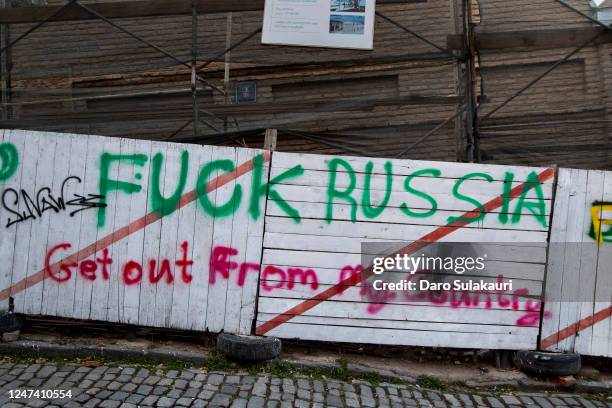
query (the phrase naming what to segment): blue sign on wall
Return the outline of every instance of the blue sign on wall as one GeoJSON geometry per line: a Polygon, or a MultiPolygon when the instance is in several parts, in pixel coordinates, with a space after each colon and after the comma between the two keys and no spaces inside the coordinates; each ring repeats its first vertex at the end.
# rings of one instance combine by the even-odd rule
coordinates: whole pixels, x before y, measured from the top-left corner
{"type": "Polygon", "coordinates": [[[257,86],[256,81],[245,81],[241,82],[236,82],[236,102],[239,103],[252,102],[256,102],[257,98],[257,86]]]}

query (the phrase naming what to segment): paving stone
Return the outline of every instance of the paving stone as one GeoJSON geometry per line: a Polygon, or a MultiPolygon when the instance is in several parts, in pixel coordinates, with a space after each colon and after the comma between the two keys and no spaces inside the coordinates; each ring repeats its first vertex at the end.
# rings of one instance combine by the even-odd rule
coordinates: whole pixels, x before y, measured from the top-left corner
{"type": "Polygon", "coordinates": [[[109,397],[109,399],[121,401],[123,402],[124,401],[129,397],[129,394],[127,392],[123,391],[117,391],[109,397]]]}
{"type": "Polygon", "coordinates": [[[207,406],[208,404],[208,402],[200,399],[195,399],[192,404],[192,408],[202,408],[207,406]]]}
{"type": "Polygon", "coordinates": [[[116,408],[120,406],[122,402],[120,401],[109,400],[105,400],[101,402],[99,406],[101,408],[116,408]]]}
{"type": "Polygon", "coordinates": [[[208,400],[212,398],[214,394],[214,392],[209,390],[204,390],[198,394],[198,398],[204,400],[208,400]]]}
{"type": "Polygon", "coordinates": [[[160,377],[156,376],[150,376],[144,379],[143,384],[150,385],[154,385],[158,383],[160,379],[160,377]]]}
{"type": "Polygon", "coordinates": [[[159,398],[160,397],[156,396],[151,395],[144,398],[141,402],[141,406],[154,406],[157,401],[159,398]]]}
{"type": "Polygon", "coordinates": [[[220,393],[216,393],[210,403],[211,406],[221,406],[225,407],[229,406],[229,405],[231,401],[231,396],[229,395],[224,394],[220,393]]]}
{"type": "Polygon", "coordinates": [[[178,399],[182,396],[182,391],[177,389],[171,389],[166,395],[166,396],[171,398],[178,399]]]}
{"type": "Polygon", "coordinates": [[[153,389],[152,394],[155,395],[160,396],[168,392],[168,387],[162,387],[158,386],[153,389]]]}
{"type": "Polygon", "coordinates": [[[343,407],[344,405],[341,398],[338,396],[333,395],[329,394],[326,399],[326,405],[332,407],[343,407]]]}
{"type": "Polygon", "coordinates": [[[165,396],[160,398],[159,399],[157,402],[157,407],[161,407],[168,408],[172,407],[176,405],[176,399],[170,398],[165,396]]]}
{"type": "Polygon", "coordinates": [[[310,391],[307,390],[302,388],[298,388],[297,393],[297,397],[300,399],[306,400],[310,400],[310,395],[311,395],[310,391]]]}
{"type": "Polygon", "coordinates": [[[190,398],[194,398],[199,394],[200,390],[200,388],[189,388],[183,393],[183,397],[190,398]]]}
{"type": "Polygon", "coordinates": [[[145,397],[145,396],[137,394],[132,394],[127,398],[126,403],[135,404],[139,404],[145,397]]]}
{"type": "Polygon", "coordinates": [[[144,396],[151,394],[153,387],[148,385],[139,385],[136,391],[137,394],[146,395],[144,396]]]}
{"type": "Polygon", "coordinates": [[[532,398],[537,404],[539,407],[546,408],[554,408],[554,406],[544,397],[536,396],[532,398]]]}
{"type": "Polygon", "coordinates": [[[223,393],[227,394],[232,395],[236,394],[238,391],[238,387],[234,386],[236,385],[225,384],[220,387],[220,391],[223,393]]]}
{"type": "Polygon", "coordinates": [[[243,408],[247,407],[247,406],[248,401],[245,399],[238,398],[240,399],[236,399],[231,403],[230,408],[243,408]]]}
{"type": "Polygon", "coordinates": [[[256,396],[265,397],[267,394],[268,390],[268,386],[264,383],[256,382],[254,385],[253,390],[253,394],[256,396]]]}
{"type": "Polygon", "coordinates": [[[141,368],[135,375],[136,377],[147,378],[150,374],[149,370],[144,368],[141,368]]]}
{"type": "Polygon", "coordinates": [[[107,389],[112,390],[118,390],[124,385],[121,383],[116,381],[112,381],[112,382],[108,384],[107,389]]]}
{"type": "Polygon", "coordinates": [[[39,378],[46,378],[50,376],[57,371],[57,367],[50,365],[44,365],[35,375],[39,378]]]}
{"type": "MultiPolygon", "coordinates": [[[[65,408],[92,407],[206,407],[260,408],[267,407],[350,407],[393,407],[442,407],[454,406],[502,408],[525,406],[543,408],[563,407],[610,408],[612,404],[588,399],[583,396],[573,394],[519,393],[515,395],[471,394],[464,392],[453,392],[443,393],[433,390],[419,390],[412,387],[386,383],[381,383],[374,387],[367,381],[355,380],[350,383],[336,380],[309,379],[305,377],[283,378],[266,375],[252,375],[217,371],[205,374],[196,369],[170,372],[132,367],[99,367],[92,369],[76,365],[58,367],[54,364],[34,365],[10,365],[5,367],[0,363],[0,386],[4,390],[41,384],[48,389],[73,389],[73,398],[53,401],[37,400],[27,401],[28,407],[61,406],[65,408]]],[[[0,392],[0,407],[6,407],[26,401],[11,401],[0,392]]]]}
{"type": "Polygon", "coordinates": [[[207,384],[217,385],[221,385],[223,383],[224,377],[223,375],[216,374],[212,374],[211,376],[210,374],[207,380],[207,384]]]}
{"type": "Polygon", "coordinates": [[[187,407],[191,405],[193,401],[193,398],[182,397],[184,398],[180,398],[176,401],[176,405],[179,406],[183,406],[187,407]]]}

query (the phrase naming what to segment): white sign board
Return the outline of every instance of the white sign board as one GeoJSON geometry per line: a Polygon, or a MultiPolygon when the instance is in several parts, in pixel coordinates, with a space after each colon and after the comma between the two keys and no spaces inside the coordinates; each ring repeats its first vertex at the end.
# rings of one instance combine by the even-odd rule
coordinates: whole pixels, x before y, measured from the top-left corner
{"type": "Polygon", "coordinates": [[[373,50],[373,40],[375,5],[375,0],[266,0],[262,40],[263,44],[289,45],[323,47],[360,49],[373,50]]]}

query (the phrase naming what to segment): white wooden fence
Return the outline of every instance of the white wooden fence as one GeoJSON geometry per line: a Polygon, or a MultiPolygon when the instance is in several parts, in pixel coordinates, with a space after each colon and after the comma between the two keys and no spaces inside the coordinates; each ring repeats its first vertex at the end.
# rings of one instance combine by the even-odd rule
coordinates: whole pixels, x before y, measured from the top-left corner
{"type": "Polygon", "coordinates": [[[573,351],[587,355],[612,357],[612,172],[589,170],[559,169],[558,184],[555,200],[547,278],[545,311],[552,317],[543,322],[541,348],[556,351],[573,351]]]}
{"type": "MultiPolygon", "coordinates": [[[[14,297],[14,310],[19,313],[88,319],[172,328],[249,333],[254,316],[258,271],[247,260],[260,260],[263,232],[263,217],[256,218],[249,215],[254,165],[259,168],[261,181],[267,180],[269,154],[257,150],[184,145],[78,135],[3,130],[0,139],[1,152],[0,219],[0,299],[6,308],[9,297],[14,297]],[[18,168],[12,171],[13,153],[17,152],[18,168]],[[199,195],[195,185],[202,185],[199,195]]],[[[265,196],[253,198],[254,205],[265,206],[265,196]]]]}
{"type": "Polygon", "coordinates": [[[267,208],[256,332],[280,337],[330,341],[387,344],[515,349],[537,347],[540,315],[539,297],[542,293],[554,171],[550,169],[342,157],[274,153],[270,177],[275,178],[298,164],[304,168],[302,176],[284,180],[273,188],[299,215],[301,219],[292,218],[278,203],[278,197],[270,196],[267,208]],[[363,269],[360,255],[362,242],[412,242],[416,240],[487,243],[490,256],[486,271],[475,278],[513,280],[515,289],[536,299],[523,298],[517,306],[497,296],[492,302],[481,301],[468,307],[453,305],[451,301],[411,302],[398,297],[364,296],[359,283],[346,286],[345,278],[363,269]],[[458,217],[483,205],[481,220],[454,227],[448,217],[458,217]]]}
{"type": "Polygon", "coordinates": [[[503,349],[536,349],[541,326],[543,347],[610,356],[610,333],[609,302],[594,302],[610,296],[610,255],[612,184],[611,173],[560,170],[551,241],[590,242],[577,257],[560,246],[550,247],[548,276],[546,266],[554,193],[555,169],[273,153],[248,149],[188,145],[79,135],[0,130],[0,309],[7,309],[12,298],[15,312],[185,329],[250,333],[254,321],[257,333],[281,337],[344,342],[503,349]],[[361,257],[363,242],[392,243],[407,254],[420,241],[477,243],[480,251],[488,254],[487,269],[472,277],[490,282],[513,280],[513,289],[485,297],[471,295],[470,302],[426,298],[418,301],[387,293],[375,295],[364,289],[368,270],[361,257]],[[562,301],[569,290],[605,292],[577,303],[550,303],[541,311],[545,277],[547,298],[562,301]],[[566,335],[571,324],[580,328],[581,336],[566,335]]]}

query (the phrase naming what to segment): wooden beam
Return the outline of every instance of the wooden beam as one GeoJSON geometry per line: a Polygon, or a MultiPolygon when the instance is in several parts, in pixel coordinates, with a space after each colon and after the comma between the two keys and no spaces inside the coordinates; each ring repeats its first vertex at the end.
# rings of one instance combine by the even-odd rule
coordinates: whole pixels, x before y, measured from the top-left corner
{"type": "MultiPolygon", "coordinates": [[[[584,28],[554,29],[517,31],[498,33],[494,32],[484,33],[476,33],[476,44],[479,50],[494,50],[520,48],[541,49],[564,48],[574,48],[579,46],[603,29],[599,27],[585,27],[584,28]]],[[[450,50],[462,50],[464,46],[463,35],[449,35],[447,38],[447,48],[450,50]]],[[[612,43],[612,32],[607,32],[592,43],[596,44],[612,43]]]]}
{"type": "MultiPolygon", "coordinates": [[[[128,18],[191,14],[192,0],[133,0],[119,2],[86,4],[87,6],[108,18],[128,18]]],[[[41,21],[58,10],[62,6],[42,6],[36,7],[5,8],[0,10],[0,24],[33,23],[41,21]]],[[[263,10],[266,0],[197,0],[199,13],[215,13],[257,11],[263,10]]],[[[90,20],[96,18],[75,4],[52,21],[90,20]]],[[[428,0],[378,0],[377,4],[401,4],[424,3],[428,0]]]]}
{"type": "MultiPolygon", "coordinates": [[[[434,96],[409,95],[400,97],[382,98],[354,98],[334,100],[323,100],[277,103],[214,104],[200,105],[200,110],[211,113],[220,118],[247,115],[293,114],[300,113],[328,113],[370,111],[375,108],[386,107],[435,105],[450,106],[459,104],[462,99],[457,96],[434,96]]],[[[139,111],[123,110],[119,108],[111,109],[91,109],[80,112],[52,112],[37,111],[36,115],[3,121],[3,127],[8,128],[26,128],[52,126],[63,126],[81,124],[106,123],[110,120],[117,121],[141,121],[166,119],[170,117],[179,120],[187,120],[192,116],[191,107],[172,107],[157,109],[153,108],[139,111]]]]}

